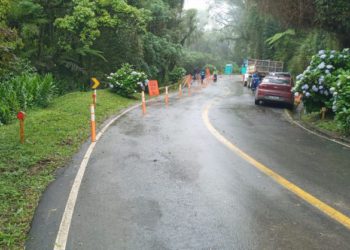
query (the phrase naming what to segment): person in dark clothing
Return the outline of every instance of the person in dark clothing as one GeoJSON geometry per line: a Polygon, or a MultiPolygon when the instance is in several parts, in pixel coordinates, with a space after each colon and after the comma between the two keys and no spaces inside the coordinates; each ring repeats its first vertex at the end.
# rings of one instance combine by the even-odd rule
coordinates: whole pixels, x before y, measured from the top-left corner
{"type": "Polygon", "coordinates": [[[201,79],[201,83],[202,85],[205,78],[205,71],[203,70],[202,69],[200,73],[201,79]]]}

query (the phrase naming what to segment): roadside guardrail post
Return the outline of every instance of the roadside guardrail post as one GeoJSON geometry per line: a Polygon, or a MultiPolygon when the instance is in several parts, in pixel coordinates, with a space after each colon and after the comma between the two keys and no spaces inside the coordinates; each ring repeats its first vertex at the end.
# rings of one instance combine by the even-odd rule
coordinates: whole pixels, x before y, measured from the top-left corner
{"type": "Polygon", "coordinates": [[[20,140],[21,144],[24,144],[25,140],[24,125],[24,120],[26,116],[26,114],[24,112],[20,111],[19,113],[18,111],[17,117],[20,123],[20,140]]]}
{"type": "Polygon", "coordinates": [[[165,102],[167,106],[169,102],[168,90],[168,86],[166,86],[165,89],[165,102]]]}
{"type": "Polygon", "coordinates": [[[95,114],[95,105],[93,104],[90,105],[91,121],[91,141],[94,142],[96,141],[96,131],[95,114]]]}
{"type": "Polygon", "coordinates": [[[145,116],[146,113],[146,106],[145,93],[143,90],[141,96],[142,94],[142,111],[145,116]]]}

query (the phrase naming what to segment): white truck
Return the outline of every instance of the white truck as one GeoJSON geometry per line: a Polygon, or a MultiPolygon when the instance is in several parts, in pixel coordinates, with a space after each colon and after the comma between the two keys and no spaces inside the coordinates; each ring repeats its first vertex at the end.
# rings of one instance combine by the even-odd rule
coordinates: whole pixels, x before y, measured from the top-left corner
{"type": "Polygon", "coordinates": [[[283,72],[284,63],[281,61],[262,60],[256,59],[248,59],[248,63],[247,72],[244,78],[244,85],[249,87],[247,88],[251,88],[252,80],[252,76],[254,72],[258,73],[261,78],[265,77],[268,74],[274,72],[283,72]]]}

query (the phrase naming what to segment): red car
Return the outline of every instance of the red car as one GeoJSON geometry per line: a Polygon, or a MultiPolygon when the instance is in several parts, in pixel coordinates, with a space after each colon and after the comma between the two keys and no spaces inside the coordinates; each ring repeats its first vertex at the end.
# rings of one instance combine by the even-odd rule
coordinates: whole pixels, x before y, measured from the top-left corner
{"type": "Polygon", "coordinates": [[[266,76],[263,80],[259,85],[256,91],[255,96],[255,104],[258,105],[264,102],[270,102],[283,103],[288,105],[292,109],[294,105],[294,94],[292,93],[293,81],[291,77],[266,76]]]}

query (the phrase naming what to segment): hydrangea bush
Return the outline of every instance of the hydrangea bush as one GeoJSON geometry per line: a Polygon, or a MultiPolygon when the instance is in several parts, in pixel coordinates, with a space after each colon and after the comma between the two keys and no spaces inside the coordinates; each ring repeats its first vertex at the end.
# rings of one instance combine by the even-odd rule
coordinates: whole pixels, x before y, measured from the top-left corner
{"type": "Polygon", "coordinates": [[[338,79],[334,88],[333,99],[333,107],[332,105],[333,110],[336,114],[336,120],[338,120],[342,128],[345,132],[350,133],[350,70],[346,70],[348,71],[342,71],[340,75],[339,74],[338,79]]]}
{"type": "Polygon", "coordinates": [[[132,66],[128,64],[123,64],[121,68],[114,73],[111,73],[107,78],[109,81],[110,86],[112,90],[113,91],[122,96],[127,97],[132,97],[134,93],[138,92],[141,88],[140,86],[147,80],[147,76],[144,72],[140,72],[133,70],[132,66]]]}
{"type": "Polygon", "coordinates": [[[349,77],[350,67],[350,53],[349,49],[345,49],[340,52],[333,50],[321,50],[318,54],[313,56],[309,66],[301,75],[297,76],[296,86],[292,89],[296,95],[302,94],[303,98],[302,99],[307,112],[320,111],[321,107],[325,107],[330,111],[334,113],[337,120],[339,120],[343,128],[349,131],[350,125],[350,112],[349,108],[350,98],[350,81],[349,77]]]}

